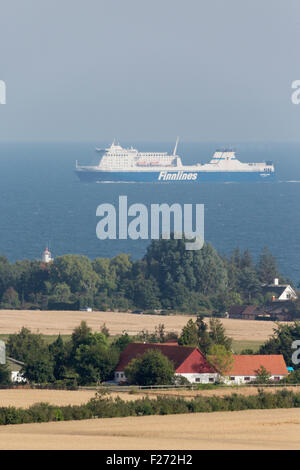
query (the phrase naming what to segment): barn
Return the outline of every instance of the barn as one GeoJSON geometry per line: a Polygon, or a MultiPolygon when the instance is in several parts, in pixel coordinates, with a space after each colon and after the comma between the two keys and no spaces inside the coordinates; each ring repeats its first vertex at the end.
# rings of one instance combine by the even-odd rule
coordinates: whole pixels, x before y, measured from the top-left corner
{"type": "Polygon", "coordinates": [[[257,371],[263,366],[270,375],[270,379],[274,381],[278,381],[288,375],[287,367],[284,359],[282,355],[233,355],[233,364],[225,380],[226,384],[238,385],[250,383],[257,379],[257,371]]]}
{"type": "Polygon", "coordinates": [[[182,346],[171,344],[160,344],[154,343],[150,344],[138,343],[130,343],[121,354],[119,362],[115,370],[115,381],[119,383],[126,382],[125,369],[131,360],[144,353],[150,349],[159,351],[174,363],[175,375],[185,377],[190,383],[214,383],[218,377],[218,373],[209,363],[203,354],[199,349],[192,347],[182,346]]]}

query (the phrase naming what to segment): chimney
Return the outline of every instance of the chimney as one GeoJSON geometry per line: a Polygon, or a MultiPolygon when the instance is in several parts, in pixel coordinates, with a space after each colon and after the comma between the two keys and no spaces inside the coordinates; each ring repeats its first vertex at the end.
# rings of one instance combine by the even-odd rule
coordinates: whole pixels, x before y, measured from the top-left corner
{"type": "Polygon", "coordinates": [[[280,279],[276,278],[274,280],[274,285],[278,286],[279,284],[279,280],[280,279]]]}

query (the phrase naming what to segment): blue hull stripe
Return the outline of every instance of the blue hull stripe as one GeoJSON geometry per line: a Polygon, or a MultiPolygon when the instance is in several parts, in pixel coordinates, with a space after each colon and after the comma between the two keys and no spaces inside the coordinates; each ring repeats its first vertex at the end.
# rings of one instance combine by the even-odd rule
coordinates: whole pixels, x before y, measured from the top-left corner
{"type": "Polygon", "coordinates": [[[164,172],[111,172],[75,170],[81,181],[86,182],[140,182],[163,183],[186,183],[215,182],[234,182],[269,181],[274,180],[274,173],[244,172],[192,172],[186,171],[164,172]]]}

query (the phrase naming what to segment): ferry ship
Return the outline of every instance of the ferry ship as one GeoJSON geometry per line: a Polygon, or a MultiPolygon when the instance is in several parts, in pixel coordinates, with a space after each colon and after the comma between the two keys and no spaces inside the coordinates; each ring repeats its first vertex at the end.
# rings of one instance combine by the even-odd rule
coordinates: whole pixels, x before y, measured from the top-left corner
{"type": "Polygon", "coordinates": [[[191,183],[210,182],[235,182],[258,181],[271,181],[275,175],[275,169],[272,161],[257,163],[243,163],[237,159],[234,151],[228,150],[216,150],[210,162],[203,164],[199,163],[192,165],[183,165],[181,157],[177,155],[178,138],[172,154],[157,152],[140,152],[133,147],[124,148],[114,142],[109,148],[101,149],[96,149],[100,156],[99,164],[95,166],[82,166],[76,161],[76,172],[81,181],[86,182],[135,182],[180,183],[187,182],[191,183]]]}

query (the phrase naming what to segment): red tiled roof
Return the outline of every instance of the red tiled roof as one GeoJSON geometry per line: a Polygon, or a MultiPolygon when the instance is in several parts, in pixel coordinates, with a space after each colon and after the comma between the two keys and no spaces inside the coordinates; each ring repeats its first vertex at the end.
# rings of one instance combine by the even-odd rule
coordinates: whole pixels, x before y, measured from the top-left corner
{"type": "Polygon", "coordinates": [[[174,370],[183,373],[215,373],[215,370],[209,364],[202,353],[197,348],[167,344],[162,344],[152,343],[148,344],[140,343],[130,343],[121,354],[119,362],[116,368],[116,371],[124,371],[131,360],[144,353],[149,350],[158,350],[170,360],[174,363],[174,370]]]}
{"type": "Polygon", "coordinates": [[[288,375],[286,364],[282,355],[233,355],[234,361],[232,368],[228,374],[235,376],[248,376],[246,375],[253,376],[257,375],[256,371],[262,366],[272,375],[288,375]]]}

